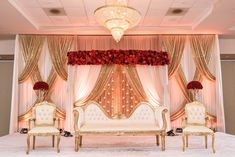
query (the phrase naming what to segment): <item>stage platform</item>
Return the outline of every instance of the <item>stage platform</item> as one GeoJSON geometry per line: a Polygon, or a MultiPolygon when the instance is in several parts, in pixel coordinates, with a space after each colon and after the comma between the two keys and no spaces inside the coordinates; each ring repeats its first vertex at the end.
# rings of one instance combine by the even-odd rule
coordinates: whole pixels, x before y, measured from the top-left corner
{"type": "Polygon", "coordinates": [[[151,136],[84,136],[83,141],[83,145],[79,152],[74,152],[74,137],[61,137],[61,151],[58,155],[56,149],[51,147],[51,137],[38,137],[36,141],[36,150],[31,150],[29,155],[25,155],[26,145],[26,135],[16,134],[0,137],[0,157],[22,157],[26,156],[31,157],[235,157],[235,136],[222,133],[215,133],[215,139],[216,153],[214,154],[212,153],[211,144],[211,140],[212,139],[208,138],[208,149],[204,149],[204,137],[189,137],[189,148],[186,149],[186,152],[182,152],[182,136],[166,137],[166,151],[162,152],[160,148],[155,145],[155,137],[151,136]]]}

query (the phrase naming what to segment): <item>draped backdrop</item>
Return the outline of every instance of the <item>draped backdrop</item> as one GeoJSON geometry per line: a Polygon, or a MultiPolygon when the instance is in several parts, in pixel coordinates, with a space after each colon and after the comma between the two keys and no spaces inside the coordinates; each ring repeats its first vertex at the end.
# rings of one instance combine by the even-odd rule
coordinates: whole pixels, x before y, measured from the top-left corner
{"type": "Polygon", "coordinates": [[[108,115],[113,118],[122,116],[127,118],[140,101],[147,101],[154,105],[166,105],[168,108],[168,128],[172,128],[181,127],[182,118],[184,115],[184,108],[185,104],[192,101],[192,94],[185,88],[188,82],[194,80],[200,81],[204,87],[198,98],[206,107],[208,115],[216,118],[216,127],[218,131],[225,131],[222,86],[218,39],[217,35],[166,35],[132,36],[124,36],[122,40],[118,43],[113,40],[111,36],[89,36],[67,35],[17,35],[15,42],[15,53],[13,83],[10,128],[10,133],[16,132],[21,128],[26,126],[26,120],[32,115],[32,108],[38,101],[38,93],[32,89],[34,83],[38,81],[44,81],[48,83],[50,87],[45,96],[45,99],[56,104],[57,108],[56,116],[63,120],[65,129],[70,130],[73,126],[73,119],[72,110],[75,106],[84,105],[90,101],[94,101],[101,106],[108,115]],[[169,65],[156,66],[142,65],[76,65],[72,66],[67,64],[67,52],[79,50],[110,50],[108,49],[139,50],[146,50],[165,51],[169,53],[170,61],[169,65]]]}

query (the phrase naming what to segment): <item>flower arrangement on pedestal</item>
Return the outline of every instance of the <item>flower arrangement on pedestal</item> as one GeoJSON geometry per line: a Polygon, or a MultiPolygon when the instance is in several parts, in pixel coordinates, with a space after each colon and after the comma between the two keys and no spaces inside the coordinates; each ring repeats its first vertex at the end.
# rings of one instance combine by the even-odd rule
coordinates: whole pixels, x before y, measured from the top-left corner
{"type": "Polygon", "coordinates": [[[197,93],[198,95],[199,90],[203,89],[203,88],[202,84],[198,81],[192,81],[187,84],[187,89],[191,91],[193,97],[193,101],[197,100],[196,99],[197,93]]]}
{"type": "Polygon", "coordinates": [[[45,92],[49,89],[49,85],[45,82],[43,81],[39,81],[35,83],[33,87],[33,90],[38,90],[39,94],[38,95],[38,99],[40,102],[44,100],[46,98],[44,96],[45,92]]]}

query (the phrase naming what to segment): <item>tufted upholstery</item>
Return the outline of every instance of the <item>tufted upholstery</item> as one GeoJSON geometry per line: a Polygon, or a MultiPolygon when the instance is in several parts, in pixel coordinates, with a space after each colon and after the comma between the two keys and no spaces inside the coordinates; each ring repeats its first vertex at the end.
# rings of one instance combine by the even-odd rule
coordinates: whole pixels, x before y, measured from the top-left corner
{"type": "Polygon", "coordinates": [[[59,134],[59,130],[57,128],[53,127],[49,127],[51,126],[47,127],[35,127],[28,132],[28,134],[31,134],[29,135],[34,134],[44,134],[48,133],[59,134]]]}
{"type": "Polygon", "coordinates": [[[54,120],[53,120],[55,116],[56,106],[55,108],[54,104],[51,104],[45,101],[43,102],[42,102],[36,105],[33,109],[33,117],[36,119],[35,124],[35,125],[39,126],[46,125],[54,125],[54,120]]]}
{"type": "Polygon", "coordinates": [[[191,103],[186,104],[185,111],[187,119],[187,124],[203,124],[201,125],[205,124],[205,118],[206,114],[205,107],[200,102],[196,101],[195,101],[191,103]]]}
{"type": "Polygon", "coordinates": [[[166,108],[162,107],[156,108],[153,107],[149,104],[144,102],[139,105],[133,112],[129,118],[123,119],[109,119],[97,104],[93,102],[93,103],[88,104],[85,108],[80,107],[76,107],[74,110],[78,111],[79,115],[78,122],[78,128],[82,131],[91,131],[89,132],[95,131],[99,132],[100,131],[115,131],[138,131],[143,130],[141,131],[148,130],[157,130],[161,129],[162,125],[161,126],[162,122],[158,122],[158,121],[162,121],[162,118],[161,111],[166,108]],[[160,115],[158,119],[156,117],[156,113],[157,115],[160,111],[160,115]]]}
{"type": "Polygon", "coordinates": [[[154,109],[152,108],[147,104],[142,103],[141,105],[137,107],[131,116],[130,116],[128,120],[133,122],[135,123],[139,123],[150,124],[155,125],[156,123],[155,115],[154,113],[154,109]]]}
{"type": "Polygon", "coordinates": [[[104,122],[109,120],[102,111],[96,104],[89,104],[86,108],[84,112],[84,122],[87,123],[94,123],[92,122],[99,123],[106,123],[104,122]]]}

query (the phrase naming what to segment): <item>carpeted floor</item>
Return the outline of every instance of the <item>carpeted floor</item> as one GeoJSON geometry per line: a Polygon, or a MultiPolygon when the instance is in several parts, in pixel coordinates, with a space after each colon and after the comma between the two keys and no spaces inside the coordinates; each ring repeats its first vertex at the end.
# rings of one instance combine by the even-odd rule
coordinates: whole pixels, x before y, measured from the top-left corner
{"type": "Polygon", "coordinates": [[[51,147],[51,137],[38,137],[36,141],[36,150],[31,150],[29,155],[25,155],[26,145],[26,136],[24,135],[17,134],[0,137],[0,157],[21,157],[25,156],[40,157],[83,157],[148,157],[204,157],[235,157],[235,136],[221,133],[216,133],[215,138],[216,153],[214,154],[212,153],[211,144],[211,140],[212,139],[208,138],[208,149],[204,149],[204,137],[189,137],[189,148],[186,149],[186,152],[182,152],[182,140],[181,136],[167,137],[166,146],[166,151],[162,152],[160,148],[155,145],[155,137],[151,136],[88,136],[84,136],[83,141],[83,145],[79,152],[74,152],[74,138],[72,137],[66,138],[62,137],[60,146],[61,150],[60,154],[56,153],[56,149],[51,147]]]}

